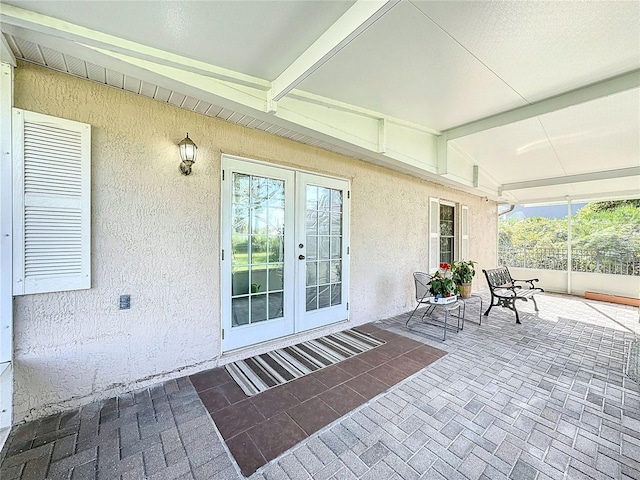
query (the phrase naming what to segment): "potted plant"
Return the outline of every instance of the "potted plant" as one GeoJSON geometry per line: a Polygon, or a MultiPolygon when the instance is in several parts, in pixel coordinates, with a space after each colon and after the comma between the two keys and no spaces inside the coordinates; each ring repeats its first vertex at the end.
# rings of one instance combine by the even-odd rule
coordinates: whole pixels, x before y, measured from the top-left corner
{"type": "Polygon", "coordinates": [[[475,275],[475,262],[470,260],[465,261],[454,262],[452,266],[452,277],[456,287],[456,292],[460,294],[462,298],[469,298],[471,295],[471,285],[473,278],[475,275]]]}
{"type": "Polygon", "coordinates": [[[451,273],[451,266],[446,263],[442,263],[439,270],[434,275],[430,283],[431,294],[437,299],[442,298],[450,297],[454,294],[455,286],[451,273]]]}

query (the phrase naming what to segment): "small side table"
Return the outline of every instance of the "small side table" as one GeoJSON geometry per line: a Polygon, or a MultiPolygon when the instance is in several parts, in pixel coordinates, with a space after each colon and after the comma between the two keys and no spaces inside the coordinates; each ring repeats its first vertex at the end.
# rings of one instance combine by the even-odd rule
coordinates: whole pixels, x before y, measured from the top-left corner
{"type": "Polygon", "coordinates": [[[475,301],[477,303],[479,300],[479,325],[481,326],[482,322],[483,304],[483,299],[480,295],[476,295],[472,294],[470,297],[466,298],[459,297],[459,301],[462,302],[462,313],[463,319],[466,318],[466,309],[467,303],[475,301]]]}

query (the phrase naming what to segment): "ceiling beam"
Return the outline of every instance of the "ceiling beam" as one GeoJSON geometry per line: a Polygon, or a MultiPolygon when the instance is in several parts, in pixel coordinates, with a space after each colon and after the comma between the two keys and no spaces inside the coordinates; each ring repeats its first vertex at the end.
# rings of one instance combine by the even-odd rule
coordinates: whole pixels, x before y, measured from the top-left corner
{"type": "Polygon", "coordinates": [[[281,99],[323,64],[336,54],[396,5],[400,0],[359,0],[346,12],[272,82],[272,86],[268,93],[268,98],[276,102],[281,99]]]}
{"type": "Polygon", "coordinates": [[[574,183],[629,177],[636,176],[640,176],[640,166],[612,170],[556,177],[520,182],[509,183],[501,185],[499,192],[550,186],[574,183]]]}
{"type": "Polygon", "coordinates": [[[2,63],[6,63],[16,67],[17,63],[16,64],[16,59],[4,35],[0,33],[0,60],[2,63]]]}
{"type": "Polygon", "coordinates": [[[408,121],[379,112],[325,97],[296,89],[291,91],[286,97],[301,100],[307,103],[312,103],[321,106],[367,117],[378,120],[383,119],[389,124],[405,127],[418,131],[432,134],[437,136],[442,133],[438,130],[434,129],[412,122],[408,121]]]}
{"type": "Polygon", "coordinates": [[[556,204],[562,203],[566,204],[569,199],[572,202],[596,202],[607,201],[630,200],[638,198],[638,190],[621,190],[615,192],[593,193],[589,193],[569,196],[565,195],[530,198],[511,198],[506,201],[501,201],[502,204],[517,204],[523,206],[534,206],[556,204]]]}
{"type": "Polygon", "coordinates": [[[530,118],[560,110],[571,106],[601,98],[628,90],[640,87],[640,68],[627,73],[571,91],[498,114],[450,129],[443,132],[446,136],[447,140],[451,140],[494,128],[510,124],[530,118]]]}
{"type": "MultiPolygon", "coordinates": [[[[102,56],[98,64],[149,83],[243,114],[276,127],[290,130],[326,143],[332,147],[325,147],[341,153],[345,151],[356,153],[356,158],[364,158],[375,163],[423,178],[436,180],[436,135],[410,124],[406,125],[387,120],[382,114],[360,113],[357,109],[337,108],[318,102],[310,101],[296,95],[287,96],[279,102],[277,112],[267,113],[265,109],[266,92],[260,89],[237,85],[196,73],[88,45],[81,46],[102,56]],[[381,121],[384,125],[381,139],[381,121]]],[[[468,179],[439,177],[438,182],[460,188],[471,185],[471,173],[468,179]]],[[[84,58],[78,50],[79,58],[84,58]]]]}

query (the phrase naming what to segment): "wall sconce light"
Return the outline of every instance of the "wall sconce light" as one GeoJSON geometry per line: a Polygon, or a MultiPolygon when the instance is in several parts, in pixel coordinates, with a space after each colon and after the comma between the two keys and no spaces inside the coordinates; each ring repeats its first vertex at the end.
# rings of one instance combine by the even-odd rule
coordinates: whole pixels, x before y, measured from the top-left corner
{"type": "Polygon", "coordinates": [[[181,141],[178,145],[180,151],[181,163],[179,167],[180,171],[183,175],[189,175],[191,172],[191,167],[195,162],[196,158],[197,148],[196,144],[190,139],[187,132],[186,138],[181,141]]]}

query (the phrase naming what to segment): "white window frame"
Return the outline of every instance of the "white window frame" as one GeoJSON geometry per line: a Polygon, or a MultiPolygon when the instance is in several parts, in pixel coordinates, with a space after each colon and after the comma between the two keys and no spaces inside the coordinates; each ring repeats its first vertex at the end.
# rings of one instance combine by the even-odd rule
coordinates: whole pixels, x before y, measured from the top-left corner
{"type": "MultiPolygon", "coordinates": [[[[458,254],[457,254],[459,243],[459,234],[458,230],[459,224],[458,216],[459,208],[458,204],[444,200],[440,200],[439,204],[440,210],[444,206],[453,208],[453,232],[452,261],[447,263],[452,263],[458,259],[458,254]]],[[[442,251],[440,251],[441,241],[440,241],[443,236],[440,233],[438,244],[438,259],[439,263],[443,263],[442,258],[442,251]]],[[[442,220],[440,217],[439,222],[440,227],[442,220]]]]}
{"type": "Polygon", "coordinates": [[[12,164],[12,112],[14,72],[15,61],[10,64],[3,59],[0,71],[0,144],[1,148],[0,163],[0,337],[0,451],[8,437],[11,428],[13,417],[13,306],[12,273],[13,269],[12,244],[13,187],[12,164]]]}
{"type": "Polygon", "coordinates": [[[469,252],[469,232],[468,228],[469,210],[468,206],[466,205],[445,200],[435,197],[429,197],[429,217],[428,221],[429,233],[428,272],[433,273],[438,270],[440,263],[440,209],[441,205],[450,206],[454,208],[454,245],[453,249],[454,255],[454,261],[464,260],[468,260],[469,252]]]}

